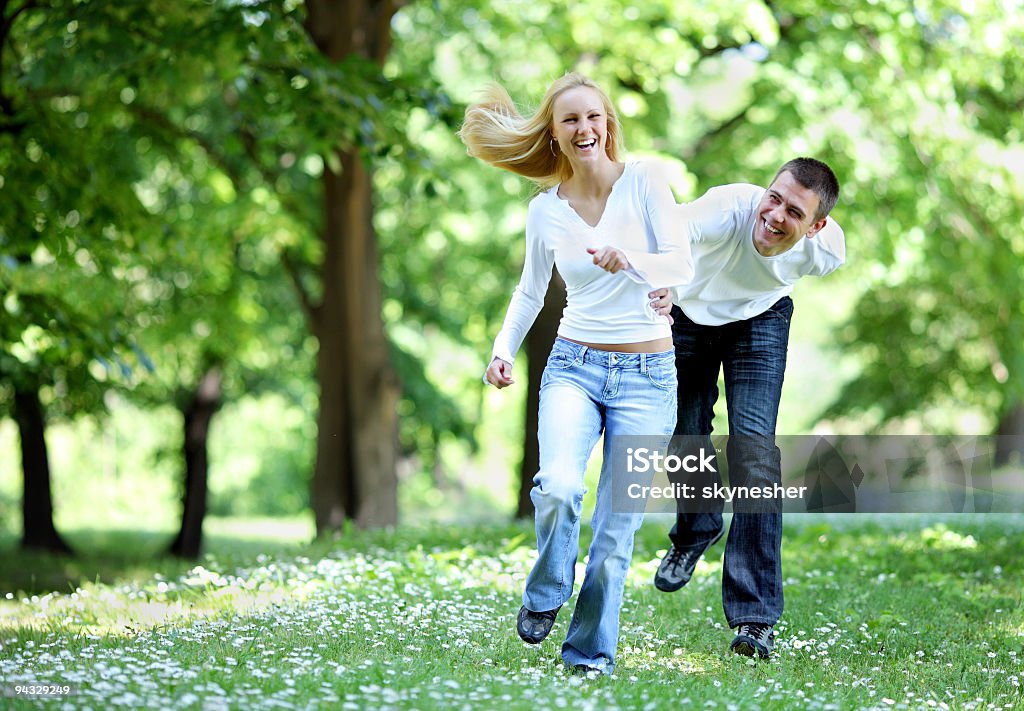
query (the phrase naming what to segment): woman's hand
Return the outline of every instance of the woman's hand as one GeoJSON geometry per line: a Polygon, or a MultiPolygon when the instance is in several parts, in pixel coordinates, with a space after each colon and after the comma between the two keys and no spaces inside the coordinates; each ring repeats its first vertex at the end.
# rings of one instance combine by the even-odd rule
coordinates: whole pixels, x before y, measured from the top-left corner
{"type": "Polygon", "coordinates": [[[500,390],[516,382],[511,378],[513,365],[495,356],[487,368],[484,378],[487,382],[500,390]]]}
{"type": "Polygon", "coordinates": [[[649,293],[647,297],[651,299],[650,306],[658,315],[667,317],[670,325],[674,323],[674,319],[670,315],[672,304],[670,292],[668,288],[660,288],[649,293]]]}
{"type": "Polygon", "coordinates": [[[593,256],[593,263],[606,271],[613,273],[629,268],[629,262],[625,255],[622,251],[612,247],[606,246],[599,249],[593,248],[587,248],[587,252],[593,256]]]}

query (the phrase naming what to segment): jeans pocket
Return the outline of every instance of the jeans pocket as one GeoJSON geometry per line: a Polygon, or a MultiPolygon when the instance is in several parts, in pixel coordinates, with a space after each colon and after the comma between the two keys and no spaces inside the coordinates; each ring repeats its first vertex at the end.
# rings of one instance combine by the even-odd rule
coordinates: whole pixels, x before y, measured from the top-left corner
{"type": "Polygon", "coordinates": [[[656,387],[663,390],[670,390],[674,391],[677,387],[677,375],[674,363],[670,361],[649,366],[647,372],[648,379],[656,387]]]}
{"type": "Polygon", "coordinates": [[[566,370],[572,367],[576,362],[576,358],[571,354],[555,351],[550,354],[545,367],[552,370],[566,370]]]}
{"type": "Polygon", "coordinates": [[[576,365],[576,359],[570,354],[552,352],[549,356],[548,360],[542,373],[540,387],[541,391],[545,388],[555,379],[572,378],[574,373],[573,366],[576,365]]]}
{"type": "Polygon", "coordinates": [[[788,297],[779,300],[768,309],[766,314],[780,319],[788,325],[790,323],[794,309],[792,300],[788,297]]]}

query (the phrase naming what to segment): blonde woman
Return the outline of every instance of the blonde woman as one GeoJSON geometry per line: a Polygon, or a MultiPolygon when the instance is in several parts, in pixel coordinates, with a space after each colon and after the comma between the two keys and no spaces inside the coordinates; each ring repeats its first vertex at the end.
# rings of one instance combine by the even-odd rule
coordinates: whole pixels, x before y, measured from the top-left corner
{"type": "Polygon", "coordinates": [[[622,161],[622,131],[611,101],[595,83],[576,72],[554,81],[536,112],[522,116],[504,89],[492,85],[485,100],[468,108],[460,135],[472,156],[536,181],[543,190],[529,204],[526,229],[526,257],[521,279],[514,292],[483,379],[500,389],[511,385],[515,355],[542,306],[554,264],[567,284],[567,302],[541,382],[538,434],[541,463],[532,490],[539,557],[527,579],[517,623],[517,632],[526,643],[540,643],[550,632],[560,608],[572,594],[587,460],[603,431],[605,450],[592,525],[593,537],[583,581],[561,653],[566,664],[575,669],[613,671],[618,634],[619,611],[635,533],[642,521],[642,512],[613,511],[609,453],[614,437],[625,435],[671,435],[675,424],[677,382],[669,319],[654,312],[648,295],[652,289],[686,284],[693,274],[689,243],[667,183],[650,164],[622,161]]]}

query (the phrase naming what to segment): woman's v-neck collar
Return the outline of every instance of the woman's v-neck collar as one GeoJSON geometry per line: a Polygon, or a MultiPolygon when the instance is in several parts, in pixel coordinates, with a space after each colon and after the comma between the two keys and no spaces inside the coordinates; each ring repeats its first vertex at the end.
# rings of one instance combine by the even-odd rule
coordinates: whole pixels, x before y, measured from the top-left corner
{"type": "Polygon", "coordinates": [[[564,205],[576,218],[579,222],[591,230],[595,230],[599,228],[603,221],[613,197],[619,184],[623,181],[627,171],[631,169],[633,162],[624,163],[622,171],[612,184],[610,191],[601,214],[597,222],[593,225],[587,222],[576,210],[568,199],[560,197],[558,193],[560,184],[555,186],[551,189],[551,193],[556,200],[564,205]]]}

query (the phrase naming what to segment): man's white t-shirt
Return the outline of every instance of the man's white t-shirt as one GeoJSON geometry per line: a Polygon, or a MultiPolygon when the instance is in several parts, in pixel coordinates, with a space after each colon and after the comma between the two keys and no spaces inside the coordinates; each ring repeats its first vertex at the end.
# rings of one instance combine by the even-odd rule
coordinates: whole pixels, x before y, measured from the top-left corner
{"type": "Polygon", "coordinates": [[[732,184],[713,188],[693,202],[678,206],[678,220],[688,226],[694,263],[694,279],[684,286],[674,289],[674,301],[694,323],[715,326],[751,318],[764,312],[775,302],[791,293],[795,282],[805,275],[824,276],[841,266],[845,260],[844,230],[830,217],[825,226],[815,235],[801,239],[790,249],[782,254],[766,257],[757,253],[752,237],[759,203],[766,189],[751,184],[732,184]]]}

